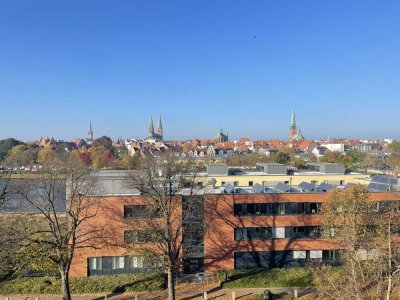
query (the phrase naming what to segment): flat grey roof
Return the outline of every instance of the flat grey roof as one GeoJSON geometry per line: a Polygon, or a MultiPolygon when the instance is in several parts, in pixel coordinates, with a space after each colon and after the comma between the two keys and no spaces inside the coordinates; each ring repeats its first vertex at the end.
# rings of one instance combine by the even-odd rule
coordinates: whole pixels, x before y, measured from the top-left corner
{"type": "Polygon", "coordinates": [[[287,166],[284,164],[277,163],[271,162],[273,163],[256,163],[256,165],[271,166],[287,166]]]}
{"type": "Polygon", "coordinates": [[[343,166],[343,164],[334,163],[326,162],[307,162],[306,165],[319,166],[332,165],[336,165],[343,166]]]}

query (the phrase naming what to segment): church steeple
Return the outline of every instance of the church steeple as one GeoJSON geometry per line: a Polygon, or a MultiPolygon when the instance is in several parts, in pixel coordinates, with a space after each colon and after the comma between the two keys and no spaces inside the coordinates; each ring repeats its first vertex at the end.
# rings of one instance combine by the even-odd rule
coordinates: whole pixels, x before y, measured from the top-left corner
{"type": "Polygon", "coordinates": [[[148,127],[149,134],[150,132],[153,133],[154,133],[154,129],[152,115],[150,117],[149,129],[148,127]]]}
{"type": "Polygon", "coordinates": [[[291,140],[297,133],[297,127],[296,123],[295,116],[294,108],[292,108],[291,119],[290,123],[289,136],[289,140],[291,140]]]}
{"type": "Polygon", "coordinates": [[[87,137],[88,141],[93,141],[93,133],[91,121],[90,120],[90,124],[88,133],[87,137]]]}
{"type": "Polygon", "coordinates": [[[301,132],[301,128],[297,128],[297,126],[295,118],[295,113],[293,107],[292,109],[291,120],[290,124],[289,135],[289,141],[304,141],[305,139],[301,132]]]}
{"type": "Polygon", "coordinates": [[[162,131],[162,123],[161,114],[159,115],[158,124],[158,128],[156,129],[161,129],[162,131]]]}
{"type": "Polygon", "coordinates": [[[229,140],[228,135],[229,134],[224,134],[222,126],[221,127],[220,132],[215,136],[215,140],[219,143],[226,142],[229,140]]]}
{"type": "Polygon", "coordinates": [[[294,110],[292,107],[291,120],[290,126],[292,127],[296,127],[295,114],[294,110]]]}
{"type": "Polygon", "coordinates": [[[163,138],[163,129],[162,124],[161,113],[159,116],[157,129],[156,133],[157,133],[159,139],[162,140],[163,138]]]}
{"type": "Polygon", "coordinates": [[[148,138],[153,138],[154,136],[154,129],[152,116],[151,114],[150,119],[148,130],[148,138]]]}

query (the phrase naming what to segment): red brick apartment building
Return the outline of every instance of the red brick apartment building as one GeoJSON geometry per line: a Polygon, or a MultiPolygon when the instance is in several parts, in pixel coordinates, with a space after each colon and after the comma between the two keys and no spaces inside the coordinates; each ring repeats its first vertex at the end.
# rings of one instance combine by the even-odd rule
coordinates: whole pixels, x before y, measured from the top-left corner
{"type": "MultiPolygon", "coordinates": [[[[265,268],[295,266],[300,266],[311,260],[336,264],[338,245],[334,239],[322,238],[320,230],[321,222],[320,208],[322,203],[328,200],[328,190],[333,187],[326,186],[308,191],[298,187],[291,187],[281,184],[274,188],[269,188],[258,186],[245,189],[236,187],[204,190],[201,195],[191,196],[182,195],[176,200],[183,204],[191,197],[196,197],[195,221],[184,224],[182,231],[182,263],[181,272],[186,274],[209,271],[249,268],[265,268]]],[[[146,222],[150,216],[146,215],[146,206],[152,204],[149,199],[140,195],[118,194],[114,192],[99,198],[101,205],[95,218],[91,220],[90,226],[107,229],[114,243],[97,249],[77,249],[71,269],[71,276],[81,277],[97,275],[144,272],[160,266],[157,262],[152,261],[127,249],[126,244],[133,244],[140,248],[141,243],[149,243],[146,237],[126,225],[128,220],[131,224],[146,222]]],[[[371,200],[378,202],[400,200],[397,193],[386,191],[371,192],[371,200]]],[[[182,222],[182,211],[177,209],[174,222],[182,222]]],[[[114,189],[117,181],[112,179],[114,189]]]]}

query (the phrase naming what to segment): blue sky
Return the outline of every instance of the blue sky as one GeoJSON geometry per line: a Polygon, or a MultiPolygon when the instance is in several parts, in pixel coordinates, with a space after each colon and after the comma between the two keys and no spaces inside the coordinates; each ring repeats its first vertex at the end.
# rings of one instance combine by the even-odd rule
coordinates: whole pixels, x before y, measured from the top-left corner
{"type": "Polygon", "coordinates": [[[12,136],[24,140],[34,139],[47,135],[65,139],[85,136],[91,119],[96,136],[105,134],[111,137],[145,137],[150,113],[157,120],[158,113],[162,113],[165,135],[167,139],[205,138],[214,136],[222,125],[233,139],[244,136],[256,139],[287,138],[291,107],[295,107],[298,124],[307,138],[343,136],[373,138],[379,137],[399,138],[400,86],[400,1],[301,0],[225,1],[167,1],[89,0],[81,1],[1,0],[0,5],[0,103],[1,107],[0,138],[12,136]]]}

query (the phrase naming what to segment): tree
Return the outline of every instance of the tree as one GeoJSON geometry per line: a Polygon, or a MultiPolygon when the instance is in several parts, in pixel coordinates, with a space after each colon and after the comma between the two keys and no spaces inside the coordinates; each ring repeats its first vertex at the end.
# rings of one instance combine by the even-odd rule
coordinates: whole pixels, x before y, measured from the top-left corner
{"type": "Polygon", "coordinates": [[[14,147],[10,150],[8,155],[6,158],[6,164],[10,166],[15,167],[29,166],[33,165],[36,161],[38,153],[38,148],[30,145],[22,144],[14,147]]]}
{"type": "Polygon", "coordinates": [[[140,153],[136,152],[133,156],[129,155],[129,153],[123,153],[122,155],[118,160],[114,160],[111,165],[113,169],[132,170],[136,169],[139,167],[140,153]]]}
{"type": "Polygon", "coordinates": [[[69,160],[74,162],[82,167],[90,167],[92,163],[91,161],[90,154],[90,153],[86,151],[76,150],[78,149],[71,151],[69,154],[69,160]]]}
{"type": "Polygon", "coordinates": [[[184,153],[188,153],[191,149],[195,147],[191,142],[185,142],[182,146],[182,150],[184,153]]]}
{"type": "Polygon", "coordinates": [[[394,282],[398,281],[399,263],[399,246],[395,238],[399,231],[400,220],[397,210],[387,209],[390,203],[381,202],[375,203],[371,201],[369,191],[363,186],[357,185],[345,190],[333,190],[330,195],[329,200],[322,205],[323,231],[325,237],[334,238],[340,249],[340,258],[343,265],[339,271],[326,266],[315,266],[316,276],[324,297],[334,299],[390,299],[394,282]]]}
{"type": "Polygon", "coordinates": [[[321,158],[321,161],[324,162],[334,163],[343,164],[344,159],[345,155],[340,152],[334,151],[326,151],[325,155],[321,158]]]}
{"type": "Polygon", "coordinates": [[[286,152],[278,151],[280,152],[274,153],[271,157],[271,161],[282,164],[288,164],[288,163],[290,160],[290,154],[286,152]]]}
{"type": "Polygon", "coordinates": [[[2,234],[0,236],[0,279],[17,275],[21,275],[21,271],[30,270],[55,273],[57,270],[57,266],[48,258],[52,250],[48,245],[42,244],[33,244],[19,236],[15,235],[16,229],[12,227],[15,226],[15,218],[21,216],[16,216],[12,214],[2,214],[0,217],[0,226],[2,234]]]}
{"type": "Polygon", "coordinates": [[[377,236],[375,244],[377,250],[374,259],[378,270],[374,273],[375,277],[374,279],[377,284],[377,292],[382,295],[386,294],[386,300],[390,300],[395,285],[399,286],[400,274],[400,243],[398,239],[400,231],[400,224],[399,205],[398,201],[386,201],[384,202],[380,202],[378,212],[374,220],[374,224],[376,228],[377,236]]]}
{"type": "Polygon", "coordinates": [[[105,168],[110,167],[111,163],[113,159],[111,151],[107,149],[103,146],[101,145],[97,145],[99,146],[92,146],[90,150],[90,158],[92,163],[92,167],[96,169],[101,169],[105,168]]]}
{"type": "Polygon", "coordinates": [[[2,161],[7,155],[10,150],[14,147],[18,145],[22,145],[24,143],[20,141],[13,138],[7,138],[9,139],[0,140],[0,161],[2,161]]]}
{"type": "Polygon", "coordinates": [[[0,173],[0,211],[2,210],[6,199],[7,194],[9,193],[10,187],[10,181],[11,179],[8,173],[0,173]]]}
{"type": "MultiPolygon", "coordinates": [[[[14,245],[10,244],[7,224],[2,217],[0,220],[0,230],[2,234],[0,236],[0,260],[2,263],[0,267],[0,278],[8,275],[9,273],[7,265],[8,265],[8,258],[10,254],[10,250],[12,251],[11,247],[14,245]]],[[[4,173],[0,173],[0,211],[3,210],[6,199],[6,197],[9,192],[9,177],[4,173]]]]}
{"type": "Polygon", "coordinates": [[[153,253],[158,256],[161,253],[164,257],[164,267],[167,272],[168,282],[168,299],[175,300],[175,276],[178,265],[181,261],[182,235],[182,220],[189,218],[185,215],[190,213],[190,201],[185,201],[185,209],[182,210],[182,198],[180,194],[184,188],[188,189],[188,194],[195,194],[195,185],[196,171],[195,164],[190,160],[180,161],[176,156],[171,154],[157,158],[149,156],[141,160],[139,171],[130,173],[129,180],[129,185],[133,188],[139,190],[141,194],[149,200],[148,210],[146,215],[156,217],[152,218],[146,218],[144,222],[133,221],[128,223],[129,228],[136,230],[150,243],[139,247],[135,245],[134,249],[144,250],[148,253],[153,253]]]}
{"type": "Polygon", "coordinates": [[[62,158],[55,150],[50,147],[43,147],[45,148],[41,148],[38,152],[37,163],[42,164],[42,165],[55,163],[60,161],[62,158]]]}
{"type": "Polygon", "coordinates": [[[394,152],[400,153],[400,141],[393,141],[388,147],[394,152]]]}
{"type": "Polygon", "coordinates": [[[395,168],[399,168],[400,166],[400,153],[392,153],[386,158],[386,162],[390,167],[395,168]]]}
{"type": "Polygon", "coordinates": [[[367,166],[367,154],[356,150],[351,150],[346,153],[346,154],[343,161],[346,167],[350,169],[355,171],[360,170],[364,170],[367,166]]]}
{"type": "Polygon", "coordinates": [[[111,138],[110,138],[106,136],[102,136],[102,137],[95,139],[92,144],[92,147],[97,147],[101,146],[108,150],[112,151],[112,142],[111,138]]]}
{"type": "MultiPolygon", "coordinates": [[[[55,266],[47,258],[48,251],[44,251],[47,246],[35,246],[25,242],[18,236],[14,234],[13,222],[15,217],[20,218],[20,215],[9,214],[0,213],[0,229],[1,233],[0,238],[0,279],[14,274],[25,269],[33,269],[38,270],[51,268],[55,266]]],[[[0,173],[0,212],[4,210],[4,206],[9,197],[12,197],[15,192],[13,189],[13,180],[8,173],[0,173]]]]}
{"type": "Polygon", "coordinates": [[[61,275],[61,283],[63,299],[71,299],[69,280],[69,272],[75,249],[89,247],[94,249],[101,238],[102,228],[93,228],[86,224],[96,215],[98,203],[92,195],[98,195],[95,178],[90,174],[89,170],[69,161],[64,161],[60,163],[47,164],[37,173],[34,179],[19,181],[13,186],[15,192],[22,197],[26,204],[32,207],[32,212],[24,213],[24,218],[19,218],[14,221],[13,229],[16,236],[21,237],[26,244],[49,249],[48,257],[57,267],[61,275]],[[65,194],[67,194],[65,202],[62,201],[65,194]]]}

